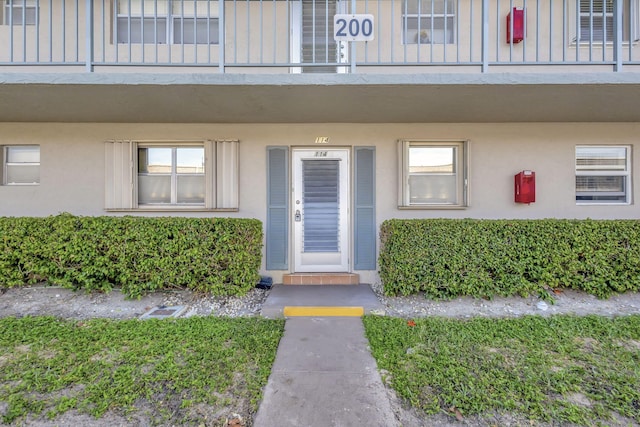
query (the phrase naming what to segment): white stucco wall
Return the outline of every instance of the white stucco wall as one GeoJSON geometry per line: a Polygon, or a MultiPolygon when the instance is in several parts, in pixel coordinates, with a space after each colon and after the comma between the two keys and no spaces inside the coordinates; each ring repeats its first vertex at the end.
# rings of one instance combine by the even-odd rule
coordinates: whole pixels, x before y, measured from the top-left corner
{"type": "MultiPolygon", "coordinates": [[[[0,186],[0,216],[43,216],[66,212],[81,215],[115,215],[104,210],[104,140],[181,140],[240,139],[240,208],[238,212],[163,212],[152,215],[219,216],[248,217],[266,221],[266,146],[313,146],[317,136],[330,137],[330,143],[322,148],[362,146],[376,146],[377,223],[392,218],[587,218],[601,219],[622,218],[640,219],[640,211],[635,204],[639,194],[637,186],[633,186],[632,205],[575,205],[575,146],[583,144],[622,144],[632,146],[632,171],[635,176],[640,170],[640,160],[637,155],[640,123],[548,124],[543,123],[515,124],[282,124],[257,125],[88,124],[0,123],[0,145],[39,144],[41,149],[40,186],[0,186]],[[397,190],[398,168],[396,143],[397,139],[470,140],[469,165],[469,207],[462,209],[401,210],[397,208],[397,190]],[[530,205],[514,204],[513,175],[524,169],[534,170],[536,174],[536,202],[530,205]]],[[[375,272],[361,272],[364,281],[376,281],[375,272]]],[[[283,272],[267,272],[277,280],[283,272]]]]}

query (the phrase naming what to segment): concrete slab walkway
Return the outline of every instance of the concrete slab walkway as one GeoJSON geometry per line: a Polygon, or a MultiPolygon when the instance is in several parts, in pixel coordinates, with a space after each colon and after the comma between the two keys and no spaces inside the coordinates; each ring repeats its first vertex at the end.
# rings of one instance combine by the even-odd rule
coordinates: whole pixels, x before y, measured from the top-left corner
{"type": "Polygon", "coordinates": [[[264,397],[254,421],[254,427],[345,427],[349,426],[388,427],[398,425],[386,392],[364,334],[362,319],[358,317],[297,317],[286,320],[285,332],[279,346],[275,362],[264,393],[264,397]]]}

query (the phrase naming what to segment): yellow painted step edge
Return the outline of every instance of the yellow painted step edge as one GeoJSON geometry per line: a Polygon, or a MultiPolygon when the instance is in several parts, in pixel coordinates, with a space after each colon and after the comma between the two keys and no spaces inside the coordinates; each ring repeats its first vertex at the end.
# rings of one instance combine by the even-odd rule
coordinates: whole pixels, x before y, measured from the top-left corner
{"type": "Polygon", "coordinates": [[[361,317],[364,315],[364,307],[327,306],[284,306],[284,316],[287,317],[361,317]]]}

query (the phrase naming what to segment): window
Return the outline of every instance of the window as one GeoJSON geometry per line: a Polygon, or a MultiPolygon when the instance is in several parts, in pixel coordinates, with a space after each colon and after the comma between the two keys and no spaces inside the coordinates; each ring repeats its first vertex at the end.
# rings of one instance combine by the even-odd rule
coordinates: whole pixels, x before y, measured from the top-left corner
{"type": "Polygon", "coordinates": [[[404,0],[403,5],[402,17],[403,23],[403,42],[406,44],[451,44],[455,43],[455,0],[404,0]]]}
{"type": "Polygon", "coordinates": [[[162,44],[219,44],[218,2],[206,0],[117,0],[117,18],[115,22],[116,28],[114,32],[117,36],[117,42],[137,44],[143,43],[162,44]]]}
{"type": "Polygon", "coordinates": [[[36,145],[28,145],[24,146],[7,146],[3,147],[3,185],[30,185],[39,184],[40,180],[40,147],[36,145]]]}
{"type": "Polygon", "coordinates": [[[105,144],[105,158],[106,210],[115,210],[147,209],[151,210],[200,209],[237,210],[239,201],[238,185],[239,181],[239,142],[235,140],[222,140],[220,141],[182,142],[152,142],[110,141],[105,144]]]}
{"type": "Polygon", "coordinates": [[[138,146],[138,205],[155,204],[183,205],[187,204],[204,205],[205,197],[205,159],[203,146],[191,146],[168,147],[162,146],[154,147],[138,146]]]}
{"type": "MultiPolygon", "coordinates": [[[[614,0],[579,0],[579,41],[585,43],[592,42],[613,42],[615,33],[615,17],[614,0]]],[[[623,41],[629,41],[633,32],[632,27],[635,27],[635,23],[630,18],[634,9],[637,15],[638,0],[622,0],[623,30],[623,41]]]]}
{"type": "Polygon", "coordinates": [[[618,203],[630,203],[630,181],[631,177],[630,164],[630,147],[624,146],[577,146],[576,151],[576,203],[581,204],[618,203]]]}
{"type": "Polygon", "coordinates": [[[35,25],[37,20],[37,14],[38,10],[36,0],[4,0],[4,21],[5,25],[21,26],[24,25],[35,25]]]}
{"type": "Polygon", "coordinates": [[[435,142],[401,141],[401,173],[400,206],[416,206],[420,207],[441,206],[466,206],[466,142],[435,142]]]}

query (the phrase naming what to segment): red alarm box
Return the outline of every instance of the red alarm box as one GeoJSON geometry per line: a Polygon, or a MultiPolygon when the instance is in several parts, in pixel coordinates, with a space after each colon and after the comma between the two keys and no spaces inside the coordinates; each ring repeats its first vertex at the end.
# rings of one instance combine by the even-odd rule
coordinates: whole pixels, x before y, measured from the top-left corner
{"type": "Polygon", "coordinates": [[[518,9],[514,7],[511,12],[507,15],[507,43],[521,43],[524,39],[524,9],[518,9]],[[513,29],[513,33],[511,32],[513,29]]]}
{"type": "Polygon", "coordinates": [[[535,202],[535,172],[530,170],[525,170],[515,175],[515,203],[530,203],[535,202]]]}

